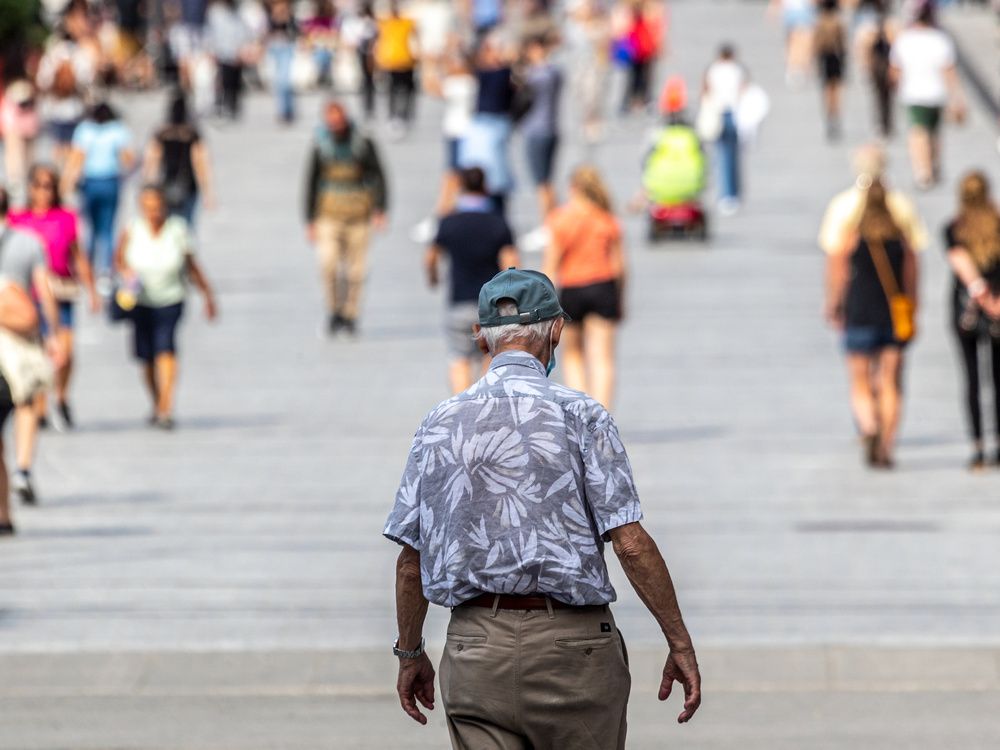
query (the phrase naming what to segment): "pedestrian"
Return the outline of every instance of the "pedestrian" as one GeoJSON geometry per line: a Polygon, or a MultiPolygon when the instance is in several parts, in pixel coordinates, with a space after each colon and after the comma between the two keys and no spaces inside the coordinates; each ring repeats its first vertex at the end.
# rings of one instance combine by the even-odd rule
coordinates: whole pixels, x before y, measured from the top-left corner
{"type": "Polygon", "coordinates": [[[61,195],[69,195],[78,188],[81,194],[84,214],[89,227],[88,259],[97,277],[98,290],[105,295],[110,291],[110,273],[114,242],[115,225],[123,181],[136,162],[131,133],[107,102],[99,102],[74,132],[72,149],[62,178],[61,195]]]}
{"type": "MultiPolygon", "coordinates": [[[[885,186],[888,182],[886,175],[887,164],[883,149],[879,145],[871,144],[859,148],[854,155],[855,182],[847,189],[839,193],[830,201],[824,214],[819,234],[818,245],[828,254],[836,253],[841,249],[846,235],[855,230],[865,205],[867,185],[877,178],[885,186]]],[[[902,230],[907,245],[916,252],[924,251],[929,241],[928,233],[912,201],[900,191],[890,188],[886,196],[886,202],[895,224],[902,230]]]]}
{"type": "Polygon", "coordinates": [[[713,111],[718,122],[714,125],[719,189],[718,207],[720,214],[726,216],[735,214],[741,207],[742,193],[740,141],[736,118],[737,109],[750,80],[745,68],[737,61],[734,46],[724,43],[720,48],[717,59],[708,67],[704,76],[702,92],[703,106],[707,106],[713,111]]]}
{"type": "Polygon", "coordinates": [[[824,115],[827,139],[831,141],[838,140],[841,134],[841,105],[847,49],[846,30],[840,14],[839,0],[821,0],[819,16],[815,27],[814,46],[822,88],[824,115]]]}
{"type": "Polygon", "coordinates": [[[136,303],[130,314],[134,329],[134,355],[142,364],[143,379],[151,398],[153,410],[149,420],[150,424],[164,430],[174,429],[174,394],[178,372],[176,331],[183,313],[188,278],[203,295],[205,316],[210,321],[215,319],[217,313],[214,293],[194,254],[194,248],[188,225],[182,217],[169,215],[165,196],[158,186],[146,185],[139,195],[140,214],[119,239],[115,259],[116,270],[124,286],[138,290],[136,303]]]}
{"type": "Polygon", "coordinates": [[[35,142],[41,130],[37,93],[34,86],[27,80],[19,79],[7,85],[0,99],[0,132],[3,136],[5,174],[8,187],[16,201],[20,203],[24,196],[28,169],[33,160],[35,142]]]}
{"type": "Polygon", "coordinates": [[[570,38],[574,49],[572,65],[569,69],[572,76],[573,99],[577,104],[586,143],[593,144],[601,139],[604,129],[604,110],[607,93],[607,83],[610,64],[609,50],[611,45],[608,14],[601,0],[579,0],[571,10],[570,38]]]}
{"type": "Polygon", "coordinates": [[[538,194],[539,207],[543,220],[556,206],[556,195],[552,184],[555,161],[559,143],[559,113],[563,83],[562,69],[551,61],[548,42],[545,38],[535,37],[528,41],[525,48],[526,68],[523,74],[525,84],[532,93],[531,106],[518,125],[523,137],[529,170],[538,194]]]}
{"type": "MultiPolygon", "coordinates": [[[[877,17],[877,23],[869,45],[865,50],[868,61],[868,72],[875,102],[876,120],[880,135],[884,138],[889,138],[893,132],[893,102],[895,87],[891,72],[891,51],[894,32],[889,22],[887,12],[883,9],[877,17]]],[[[883,4],[884,9],[884,0],[880,0],[883,4]]]]}
{"type": "Polygon", "coordinates": [[[166,199],[169,215],[182,217],[190,227],[194,227],[199,198],[210,208],[215,204],[214,186],[207,146],[199,130],[190,117],[186,95],[178,88],[172,93],[168,103],[166,122],[155,132],[146,149],[143,170],[145,179],[149,182],[159,184],[166,199]]]}
{"type": "MultiPolygon", "coordinates": [[[[80,295],[81,287],[87,291],[91,313],[99,312],[101,306],[89,261],[80,246],[77,216],[73,211],[63,206],[60,193],[58,171],[52,166],[36,163],[29,172],[29,198],[27,208],[19,212],[11,212],[8,217],[10,225],[35,234],[43,243],[47,262],[49,284],[57,304],[60,327],[57,333],[60,350],[64,353],[62,364],[54,373],[54,385],[56,407],[52,415],[52,424],[60,431],[74,428],[75,424],[69,402],[69,385],[74,366],[74,326],[76,301],[80,295]]],[[[35,401],[37,415],[40,425],[44,426],[48,421],[45,394],[40,392],[35,401]]],[[[42,335],[49,334],[43,320],[42,335]]]]}
{"type": "Polygon", "coordinates": [[[930,0],[921,0],[914,17],[913,23],[900,33],[891,50],[891,76],[898,82],[900,100],[906,106],[910,124],[908,144],[914,181],[918,189],[927,190],[941,180],[940,128],[943,118],[946,114],[959,122],[964,120],[966,108],[956,68],[956,53],[953,40],[936,25],[935,4],[930,0]]]}
{"type": "Polygon", "coordinates": [[[433,242],[426,254],[425,267],[430,287],[436,287],[439,281],[439,265],[443,256],[449,259],[448,307],[445,316],[445,334],[449,358],[449,381],[453,395],[468,389],[486,364],[473,336],[473,329],[478,320],[478,299],[480,288],[501,270],[518,266],[520,262],[512,232],[505,219],[494,212],[486,192],[484,172],[477,167],[460,171],[462,192],[453,211],[442,219],[433,242]]]}
{"type": "Polygon", "coordinates": [[[37,504],[38,498],[32,477],[39,423],[33,399],[51,385],[51,366],[60,367],[65,359],[61,346],[63,339],[57,303],[50,286],[44,247],[36,234],[9,226],[7,218],[10,208],[8,192],[0,187],[0,277],[9,281],[37,300],[46,333],[43,338],[40,331],[29,339],[18,339],[13,341],[8,337],[0,337],[0,366],[10,388],[15,409],[14,438],[17,469],[11,487],[22,503],[30,505],[37,504]],[[51,365],[46,362],[46,353],[51,360],[51,365]]]}
{"type": "Polygon", "coordinates": [[[476,109],[465,137],[459,146],[459,166],[463,168],[482,167],[486,176],[487,189],[496,211],[502,215],[506,214],[507,198],[514,188],[514,179],[508,156],[509,142],[512,130],[516,90],[511,63],[511,53],[494,32],[482,38],[476,56],[476,70],[477,88],[476,109]]]}
{"type": "Polygon", "coordinates": [[[864,204],[856,228],[845,233],[839,247],[828,255],[826,316],[831,325],[843,333],[850,382],[851,404],[855,422],[862,436],[865,462],[871,467],[889,469],[894,466],[893,452],[902,408],[903,351],[914,335],[917,311],[918,265],[914,250],[906,241],[906,234],[895,220],[887,202],[887,192],[879,176],[870,177],[858,187],[864,192],[864,204]]]}
{"type": "Polygon", "coordinates": [[[345,107],[337,101],[329,101],[324,108],[324,122],[317,130],[310,152],[305,194],[305,212],[309,241],[316,246],[322,273],[328,313],[328,331],[334,333],[343,330],[352,335],[356,334],[362,293],[367,271],[367,257],[372,227],[379,230],[385,226],[388,197],[387,185],[375,143],[348,117],[345,107]]]}
{"type": "MultiPolygon", "coordinates": [[[[37,334],[39,318],[36,305],[26,291],[8,279],[0,278],[0,330],[28,340],[37,334]]],[[[7,369],[4,362],[0,360],[0,537],[13,536],[16,532],[10,511],[9,490],[9,476],[6,464],[3,442],[3,429],[15,406],[10,386],[3,372],[7,369]]]]}
{"type": "Polygon", "coordinates": [[[960,182],[958,215],[945,228],[945,244],[949,264],[953,272],[952,313],[952,329],[956,337],[962,361],[969,428],[973,443],[973,451],[969,466],[973,470],[982,470],[986,463],[980,391],[980,373],[990,370],[991,374],[996,435],[999,443],[992,463],[1000,466],[1000,213],[992,199],[988,180],[983,172],[973,171],[966,175],[960,182]]]}
{"type": "Polygon", "coordinates": [[[241,115],[243,86],[243,72],[244,64],[252,38],[250,30],[240,15],[236,0],[215,0],[208,10],[206,31],[208,48],[214,57],[218,72],[218,87],[217,110],[224,116],[235,121],[241,115]]]}
{"type": "Polygon", "coordinates": [[[268,15],[267,54],[272,67],[272,86],[276,97],[278,121],[286,125],[294,122],[296,114],[293,78],[293,64],[298,34],[298,30],[290,0],[271,0],[267,6],[268,15]]]}
{"type": "Polygon", "coordinates": [[[320,87],[328,89],[333,86],[332,68],[336,38],[337,14],[332,0],[316,0],[312,14],[304,24],[302,30],[310,49],[313,64],[317,72],[317,83],[320,87]]]}
{"type": "Polygon", "coordinates": [[[96,71],[89,55],[72,38],[63,25],[47,48],[39,63],[36,81],[43,95],[41,109],[48,133],[53,143],[53,159],[57,167],[63,167],[70,152],[74,130],[84,117],[86,112],[84,93],[93,84],[96,71]]]}
{"type": "Polygon", "coordinates": [[[620,57],[626,66],[627,81],[621,107],[621,114],[627,114],[635,110],[646,111],[651,101],[651,88],[655,62],[659,54],[660,38],[660,30],[657,25],[659,19],[648,11],[646,0],[628,0],[629,19],[623,37],[619,40],[620,50],[620,57]]]}
{"type": "Polygon", "coordinates": [[[407,132],[412,123],[416,90],[416,67],[419,56],[417,28],[413,19],[401,13],[398,0],[390,0],[388,15],[378,19],[378,36],[374,52],[377,69],[388,77],[388,110],[390,134],[394,138],[400,138],[407,132]]]}
{"type": "Polygon", "coordinates": [[[684,685],[685,701],[678,722],[689,721],[700,706],[700,677],[692,642],[683,621],[669,572],[655,544],[641,525],[642,514],[626,452],[612,416],[592,398],[547,381],[563,328],[563,314],[551,282],[539,272],[512,270],[503,271],[482,288],[479,299],[480,350],[493,357],[489,371],[473,387],[432,409],[417,431],[384,536],[402,545],[396,568],[396,603],[399,634],[393,650],[400,660],[397,689],[403,711],[422,725],[428,721],[418,705],[433,709],[435,671],[424,649],[422,631],[429,602],[452,609],[448,635],[440,665],[441,696],[453,748],[624,748],[630,681],[627,652],[609,605],[616,599],[603,555],[604,543],[610,540],[628,578],[661,627],[669,647],[658,697],[665,701],[675,680],[684,685]]]}
{"type": "Polygon", "coordinates": [[[812,54],[813,35],[816,18],[815,0],[771,0],[768,10],[772,16],[779,16],[785,32],[785,71],[786,83],[789,87],[798,88],[804,84],[808,76],[810,58],[812,54]]]}
{"type": "Polygon", "coordinates": [[[598,171],[593,166],[585,165],[576,169],[570,178],[570,200],[551,215],[547,223],[551,239],[543,258],[543,271],[556,280],[562,307],[570,317],[563,333],[563,370],[568,387],[586,392],[606,408],[611,409],[614,396],[616,371],[615,364],[616,332],[623,315],[626,270],[620,225],[614,216],[610,194],[598,171]]]}
{"type": "Polygon", "coordinates": [[[378,25],[372,2],[363,2],[358,13],[345,17],[341,25],[341,41],[355,52],[361,77],[361,92],[363,112],[366,119],[371,120],[375,115],[375,96],[376,92],[374,51],[378,35],[378,25]]]}
{"type": "Polygon", "coordinates": [[[446,60],[444,77],[428,79],[425,86],[431,95],[440,97],[443,101],[442,130],[444,138],[444,161],[445,167],[434,215],[421,220],[411,231],[411,239],[422,244],[431,241],[436,231],[438,218],[451,212],[460,188],[460,175],[459,156],[461,144],[469,129],[476,105],[477,85],[470,59],[461,51],[456,51],[446,60]]]}

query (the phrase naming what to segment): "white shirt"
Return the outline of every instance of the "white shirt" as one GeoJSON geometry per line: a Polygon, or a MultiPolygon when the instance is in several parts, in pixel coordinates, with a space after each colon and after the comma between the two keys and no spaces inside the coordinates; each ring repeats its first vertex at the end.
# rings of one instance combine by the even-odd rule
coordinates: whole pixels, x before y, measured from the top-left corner
{"type": "Polygon", "coordinates": [[[900,100],[907,105],[938,107],[945,105],[949,96],[944,72],[955,64],[956,56],[953,41],[943,32],[935,28],[913,27],[902,32],[891,48],[890,63],[901,71],[899,94],[900,100]]]}
{"type": "Polygon", "coordinates": [[[452,139],[463,137],[467,130],[475,107],[476,93],[476,79],[470,75],[448,75],[442,82],[442,94],[444,102],[443,130],[445,137],[452,139]]]}
{"type": "Polygon", "coordinates": [[[153,307],[163,307],[182,302],[185,297],[185,272],[187,257],[193,254],[190,236],[187,223],[179,217],[168,217],[158,233],[153,234],[148,223],[140,217],[135,220],[129,230],[125,256],[126,265],[137,274],[142,285],[139,302],[143,305],[153,307]]]}
{"type": "Polygon", "coordinates": [[[717,60],[710,65],[706,73],[706,80],[709,95],[718,108],[723,111],[736,109],[746,82],[746,73],[743,67],[735,61],[717,60]]]}

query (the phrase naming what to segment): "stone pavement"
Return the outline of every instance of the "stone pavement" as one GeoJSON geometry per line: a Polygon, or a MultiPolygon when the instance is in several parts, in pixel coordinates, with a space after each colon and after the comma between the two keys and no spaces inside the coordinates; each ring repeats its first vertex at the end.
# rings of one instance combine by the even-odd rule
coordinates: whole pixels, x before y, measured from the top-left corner
{"type": "MultiPolygon", "coordinates": [[[[384,145],[395,197],[392,228],[375,242],[362,338],[354,343],[319,336],[321,302],[312,255],[303,238],[298,201],[300,174],[318,100],[304,100],[302,122],[288,131],[272,124],[270,100],[251,99],[246,125],[207,128],[219,176],[221,208],[202,217],[200,245],[206,267],[221,293],[222,320],[208,327],[193,299],[184,325],[178,432],[152,434],[142,424],[147,409],[123,331],[90,319],[82,321],[75,398],[81,429],[74,435],[44,435],[37,469],[42,506],[17,510],[21,535],[0,545],[0,716],[0,747],[388,747],[412,740],[442,747],[443,730],[409,727],[384,687],[332,695],[304,680],[240,682],[241,670],[268,652],[287,671],[302,663],[358,658],[379,676],[392,659],[381,655],[394,636],[391,586],[395,548],[379,536],[413,431],[425,411],[446,394],[439,296],[424,289],[420,249],[406,239],[409,228],[429,211],[442,157],[436,104],[420,102],[420,126],[406,143],[384,145]],[[144,654],[192,678],[172,695],[146,695],[101,670],[108,664],[141,673],[144,654]],[[185,666],[183,652],[203,653],[210,670],[185,666]],[[217,679],[242,689],[235,695],[201,686],[217,679]]],[[[780,650],[782,666],[829,644],[915,649],[904,665],[959,664],[959,674],[945,689],[822,685],[807,691],[788,681],[763,692],[720,661],[699,725],[679,730],[640,700],[632,715],[636,748],[689,737],[693,747],[798,747],[996,747],[996,686],[975,686],[975,664],[995,664],[1000,638],[1000,473],[968,476],[955,355],[945,327],[946,269],[937,232],[954,205],[950,187],[917,199],[936,239],[925,258],[920,337],[909,358],[907,415],[896,473],[873,475],[859,466],[838,343],[820,320],[823,263],[814,238],[826,198],[850,182],[849,148],[870,138],[870,101],[861,81],[851,81],[845,144],[823,144],[818,91],[789,92],[782,84],[780,34],[756,3],[675,2],[672,54],[662,69],[682,72],[693,85],[721,40],[731,38],[773,100],[772,114],[748,159],[749,200],[743,215],[718,221],[709,247],[646,247],[640,219],[625,218],[632,279],[620,350],[621,390],[616,413],[633,462],[649,526],[668,558],[695,641],[708,652],[780,650]],[[926,660],[920,648],[972,648],[971,664],[943,651],[926,660]]],[[[616,124],[605,143],[588,153],[570,131],[561,171],[588,157],[605,170],[620,206],[636,190],[645,120],[616,124]]],[[[998,175],[991,122],[976,109],[964,129],[945,132],[948,179],[975,165],[998,175]]],[[[643,664],[655,664],[656,628],[611,561],[620,597],[615,616],[643,664]]],[[[125,100],[130,122],[145,136],[162,105],[158,97],[125,100]]],[[[512,207],[519,231],[539,220],[527,190],[512,207]]],[[[891,142],[894,181],[908,188],[902,138],[891,142]]],[[[426,630],[432,645],[441,641],[445,612],[433,611],[426,630]]]]}

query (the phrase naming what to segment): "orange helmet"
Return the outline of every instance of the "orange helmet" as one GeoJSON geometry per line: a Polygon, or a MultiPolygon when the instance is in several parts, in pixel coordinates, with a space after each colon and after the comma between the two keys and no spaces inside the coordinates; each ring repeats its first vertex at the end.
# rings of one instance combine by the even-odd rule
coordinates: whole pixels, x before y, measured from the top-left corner
{"type": "Polygon", "coordinates": [[[669,77],[665,82],[660,98],[659,105],[661,112],[665,114],[675,114],[683,111],[687,105],[687,89],[684,79],[678,75],[674,75],[669,77]]]}

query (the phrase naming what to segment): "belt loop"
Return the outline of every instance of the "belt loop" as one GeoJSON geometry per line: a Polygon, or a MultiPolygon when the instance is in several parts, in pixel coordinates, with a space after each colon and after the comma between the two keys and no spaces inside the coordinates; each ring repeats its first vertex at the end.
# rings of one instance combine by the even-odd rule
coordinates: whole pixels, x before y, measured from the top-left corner
{"type": "Polygon", "coordinates": [[[491,618],[496,618],[500,603],[501,597],[498,593],[494,596],[494,600],[491,612],[491,618]]]}
{"type": "Polygon", "coordinates": [[[546,595],[545,597],[546,608],[548,613],[548,617],[550,620],[555,619],[555,617],[552,602],[550,597],[546,595]]]}

